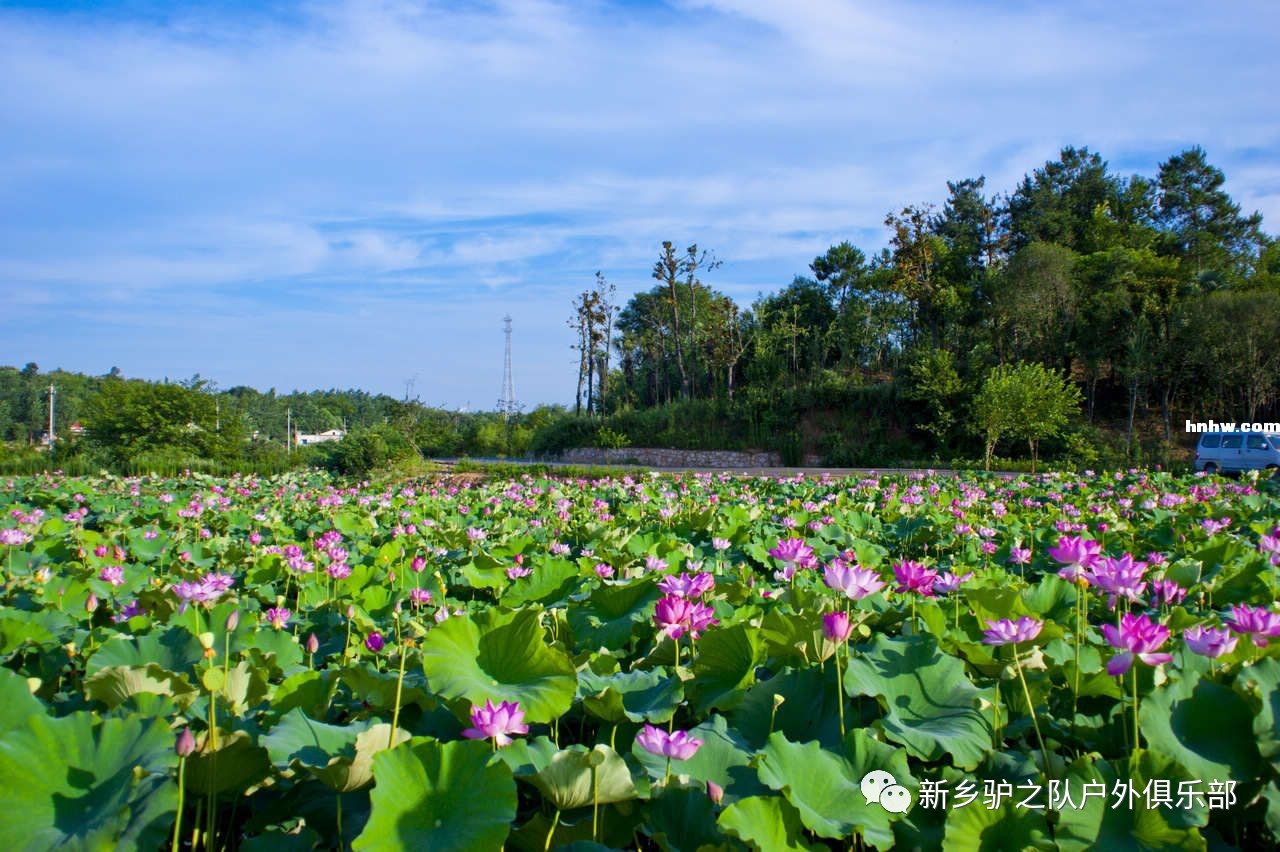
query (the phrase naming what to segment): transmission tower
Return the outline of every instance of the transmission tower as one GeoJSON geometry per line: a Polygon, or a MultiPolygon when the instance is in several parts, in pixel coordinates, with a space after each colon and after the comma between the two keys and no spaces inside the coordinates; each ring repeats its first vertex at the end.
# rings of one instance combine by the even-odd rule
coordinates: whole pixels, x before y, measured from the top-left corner
{"type": "Polygon", "coordinates": [[[504,324],[505,344],[504,371],[502,389],[499,407],[506,421],[518,411],[514,391],[512,364],[512,319],[509,314],[503,317],[504,324]]]}

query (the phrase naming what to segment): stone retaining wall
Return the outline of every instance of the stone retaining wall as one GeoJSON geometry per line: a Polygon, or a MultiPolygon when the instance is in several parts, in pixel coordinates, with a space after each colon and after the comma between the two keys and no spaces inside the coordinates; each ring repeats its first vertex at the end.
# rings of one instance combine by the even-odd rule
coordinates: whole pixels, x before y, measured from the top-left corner
{"type": "Polygon", "coordinates": [[[752,452],[705,450],[688,450],[657,448],[629,448],[620,449],[578,448],[571,449],[562,454],[560,461],[577,464],[633,464],[646,467],[661,468],[742,468],[776,467],[781,465],[781,458],[777,452],[752,452]]]}

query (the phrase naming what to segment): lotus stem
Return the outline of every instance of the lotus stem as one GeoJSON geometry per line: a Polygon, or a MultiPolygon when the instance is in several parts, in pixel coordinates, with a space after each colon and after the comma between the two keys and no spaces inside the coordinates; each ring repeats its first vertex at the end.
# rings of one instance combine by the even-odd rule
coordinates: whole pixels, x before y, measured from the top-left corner
{"type": "Polygon", "coordinates": [[[178,852],[180,845],[180,834],[184,805],[184,791],[185,757],[180,757],[178,769],[178,799],[177,810],[171,844],[171,852],[178,852]]]}
{"type": "Polygon", "coordinates": [[[551,847],[553,837],[561,815],[561,811],[557,809],[545,839],[544,848],[544,852],[547,852],[551,847]]]}
{"type": "Polygon", "coordinates": [[[397,615],[396,622],[397,645],[399,652],[399,664],[392,723],[389,734],[387,748],[391,749],[395,743],[395,739],[401,707],[402,690],[407,650],[401,640],[401,627],[399,618],[397,615]]]}
{"type": "Polygon", "coordinates": [[[1045,765],[1045,773],[1052,779],[1053,771],[1039,725],[1034,706],[1019,658],[1017,646],[1015,643],[1014,648],[1015,665],[1022,687],[1037,739],[1045,765]]]}
{"type": "MultiPolygon", "coordinates": [[[[843,741],[846,732],[845,723],[842,667],[840,664],[840,646],[837,646],[835,657],[835,666],[837,674],[837,683],[838,687],[837,696],[837,701],[840,733],[843,741]]],[[[846,659],[847,657],[847,647],[846,649],[846,659]]]]}

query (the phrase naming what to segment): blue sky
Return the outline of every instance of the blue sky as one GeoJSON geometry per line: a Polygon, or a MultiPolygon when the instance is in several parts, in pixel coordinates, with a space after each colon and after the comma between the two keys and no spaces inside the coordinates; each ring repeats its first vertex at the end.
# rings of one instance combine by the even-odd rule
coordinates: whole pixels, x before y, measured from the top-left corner
{"type": "Polygon", "coordinates": [[[884,214],[904,204],[943,200],[946,180],[985,174],[990,189],[1004,191],[1066,144],[1089,145],[1121,172],[1153,174],[1160,161],[1193,143],[1203,145],[1246,210],[1262,210],[1271,233],[1280,219],[1279,6],[1270,0],[1146,3],[857,2],[850,0],[707,0],[703,2],[243,3],[0,3],[0,363],[155,377],[201,373],[225,387],[355,387],[401,395],[409,379],[425,403],[492,409],[500,392],[503,313],[513,314],[517,396],[526,404],[569,401],[576,373],[567,321],[571,299],[602,269],[624,297],[654,283],[647,276],[661,239],[707,246],[726,262],[706,282],[744,302],[787,283],[832,243],[848,238],[870,252],[884,244],[884,214]]]}

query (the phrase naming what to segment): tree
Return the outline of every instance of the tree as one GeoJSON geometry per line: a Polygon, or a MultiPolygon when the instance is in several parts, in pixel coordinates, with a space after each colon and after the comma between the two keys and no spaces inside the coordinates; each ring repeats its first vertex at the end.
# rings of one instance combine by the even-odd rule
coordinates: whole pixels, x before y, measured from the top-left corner
{"type": "Polygon", "coordinates": [[[923,402],[929,414],[928,420],[919,427],[929,433],[941,444],[945,444],[955,422],[955,411],[964,386],[956,370],[954,354],[944,349],[927,349],[919,351],[907,368],[907,386],[905,397],[923,402]]]}
{"type": "Polygon", "coordinates": [[[1260,212],[1244,217],[1240,208],[1223,188],[1225,177],[1223,172],[1209,164],[1204,150],[1197,146],[1177,154],[1160,165],[1157,180],[1159,191],[1159,223],[1164,230],[1162,250],[1180,259],[1187,274],[1210,289],[1240,279],[1263,247],[1260,212]]]}
{"type": "Polygon", "coordinates": [[[989,470],[993,451],[998,441],[1005,436],[1027,440],[1031,453],[1031,470],[1035,472],[1040,441],[1058,435],[1072,413],[1078,413],[1081,398],[1080,391],[1069,380],[1037,363],[1020,363],[1015,365],[1001,365],[992,369],[973,403],[974,423],[985,442],[985,467],[989,470]]]}

